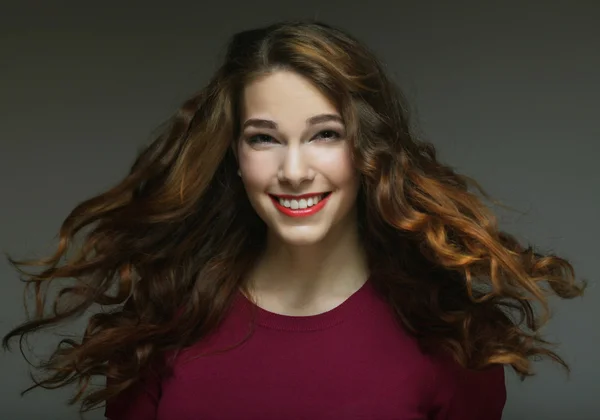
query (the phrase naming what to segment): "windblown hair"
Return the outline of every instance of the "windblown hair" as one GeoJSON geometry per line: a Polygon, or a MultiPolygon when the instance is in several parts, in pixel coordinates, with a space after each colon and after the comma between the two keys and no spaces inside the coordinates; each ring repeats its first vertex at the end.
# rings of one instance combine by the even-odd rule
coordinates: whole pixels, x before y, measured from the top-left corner
{"type": "Polygon", "coordinates": [[[251,207],[238,175],[234,150],[239,134],[240,96],[246,83],[277,70],[292,71],[308,79],[337,106],[344,120],[361,186],[357,203],[360,228],[374,285],[386,298],[404,327],[427,349],[444,349],[466,368],[482,369],[492,364],[510,364],[522,378],[534,374],[530,360],[546,355],[568,368],[539,333],[548,316],[548,295],[570,298],[582,295],[586,283],[576,282],[572,265],[558,256],[540,254],[499,229],[496,218],[482,198],[492,200],[476,182],[438,161],[434,147],[413,134],[406,102],[371,51],[341,30],[313,21],[291,21],[239,33],[231,38],[225,59],[205,88],[184,103],[160,136],[139,154],[128,175],[113,188],[78,205],[62,223],[57,251],[46,259],[31,261],[8,259],[35,290],[35,316],[4,336],[5,349],[13,336],[23,338],[40,329],[79,318],[94,307],[102,309],[90,317],[81,341],[65,339],[39,368],[47,374],[31,387],[55,388],[78,382],[78,391],[69,403],[79,402],[85,412],[131,386],[166,354],[196,343],[216,328],[239,290],[246,290],[243,274],[253,266],[265,243],[266,227],[251,207]],[[70,279],[72,284],[59,290],[50,315],[45,307],[50,284],[56,279],[70,279]],[[107,387],[86,393],[92,377],[107,377],[107,387]],[[26,266],[43,268],[37,272],[25,271],[26,266]]]}

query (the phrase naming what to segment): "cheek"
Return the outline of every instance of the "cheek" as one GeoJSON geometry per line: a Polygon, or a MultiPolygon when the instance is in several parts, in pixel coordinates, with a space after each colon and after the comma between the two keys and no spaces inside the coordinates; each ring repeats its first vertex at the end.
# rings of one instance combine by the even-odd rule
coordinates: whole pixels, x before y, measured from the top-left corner
{"type": "Polygon", "coordinates": [[[269,157],[269,153],[258,153],[250,151],[245,151],[242,147],[239,153],[239,167],[243,175],[243,180],[247,190],[263,189],[268,186],[273,176],[273,170],[276,174],[276,167],[274,170],[274,160],[269,157]]]}
{"type": "Polygon", "coordinates": [[[316,152],[313,157],[318,164],[318,170],[329,179],[329,181],[340,187],[352,185],[356,182],[357,178],[356,171],[353,165],[350,154],[347,148],[334,148],[325,151],[321,150],[316,152]]]}

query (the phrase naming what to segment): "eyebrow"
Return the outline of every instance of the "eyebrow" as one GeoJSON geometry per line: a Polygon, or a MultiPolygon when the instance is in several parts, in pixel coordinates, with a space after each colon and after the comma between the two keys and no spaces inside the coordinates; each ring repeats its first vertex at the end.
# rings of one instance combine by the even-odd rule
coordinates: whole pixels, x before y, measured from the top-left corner
{"type": "MultiPolygon", "coordinates": [[[[343,124],[343,119],[339,115],[335,114],[320,114],[309,118],[305,121],[307,125],[314,125],[326,122],[333,121],[343,124]]],[[[253,118],[245,121],[242,127],[242,129],[249,127],[263,128],[272,129],[277,129],[278,126],[277,123],[271,120],[261,119],[257,119],[253,118]]]]}

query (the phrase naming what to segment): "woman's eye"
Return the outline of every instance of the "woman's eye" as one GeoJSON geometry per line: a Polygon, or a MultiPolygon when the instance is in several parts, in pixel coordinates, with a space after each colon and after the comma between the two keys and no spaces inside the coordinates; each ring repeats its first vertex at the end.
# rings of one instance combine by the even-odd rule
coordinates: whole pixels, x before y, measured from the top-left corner
{"type": "Polygon", "coordinates": [[[248,142],[251,144],[270,143],[276,141],[271,136],[264,134],[257,134],[259,135],[255,135],[248,138],[248,142]]]}
{"type": "MultiPolygon", "coordinates": [[[[248,137],[247,142],[250,144],[268,144],[277,143],[277,140],[271,136],[266,134],[256,134],[248,137]]],[[[316,140],[329,141],[336,140],[342,137],[340,133],[334,130],[322,130],[314,136],[312,140],[316,140]]]]}
{"type": "Polygon", "coordinates": [[[342,136],[336,131],[332,130],[324,130],[320,132],[315,136],[315,139],[329,140],[333,140],[338,139],[342,136]]]}

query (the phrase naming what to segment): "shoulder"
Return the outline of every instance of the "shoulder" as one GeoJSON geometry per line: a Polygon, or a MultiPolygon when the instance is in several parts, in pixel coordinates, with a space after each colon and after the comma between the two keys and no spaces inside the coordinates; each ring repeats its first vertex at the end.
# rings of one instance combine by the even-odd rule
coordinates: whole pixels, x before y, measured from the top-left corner
{"type": "Polygon", "coordinates": [[[436,420],[477,420],[481,419],[492,420],[500,420],[506,401],[506,393],[504,365],[493,365],[482,370],[475,370],[467,369],[461,366],[449,356],[444,356],[431,359],[432,376],[434,383],[431,406],[432,418],[436,420]]]}
{"type": "MultiPolygon", "coordinates": [[[[104,413],[105,417],[111,420],[148,419],[154,419],[155,417],[162,391],[162,381],[165,375],[167,363],[173,358],[175,353],[171,351],[160,353],[155,362],[150,364],[143,369],[139,378],[134,384],[106,402],[104,413]]],[[[107,378],[106,385],[108,386],[112,384],[111,380],[107,378]]]]}

